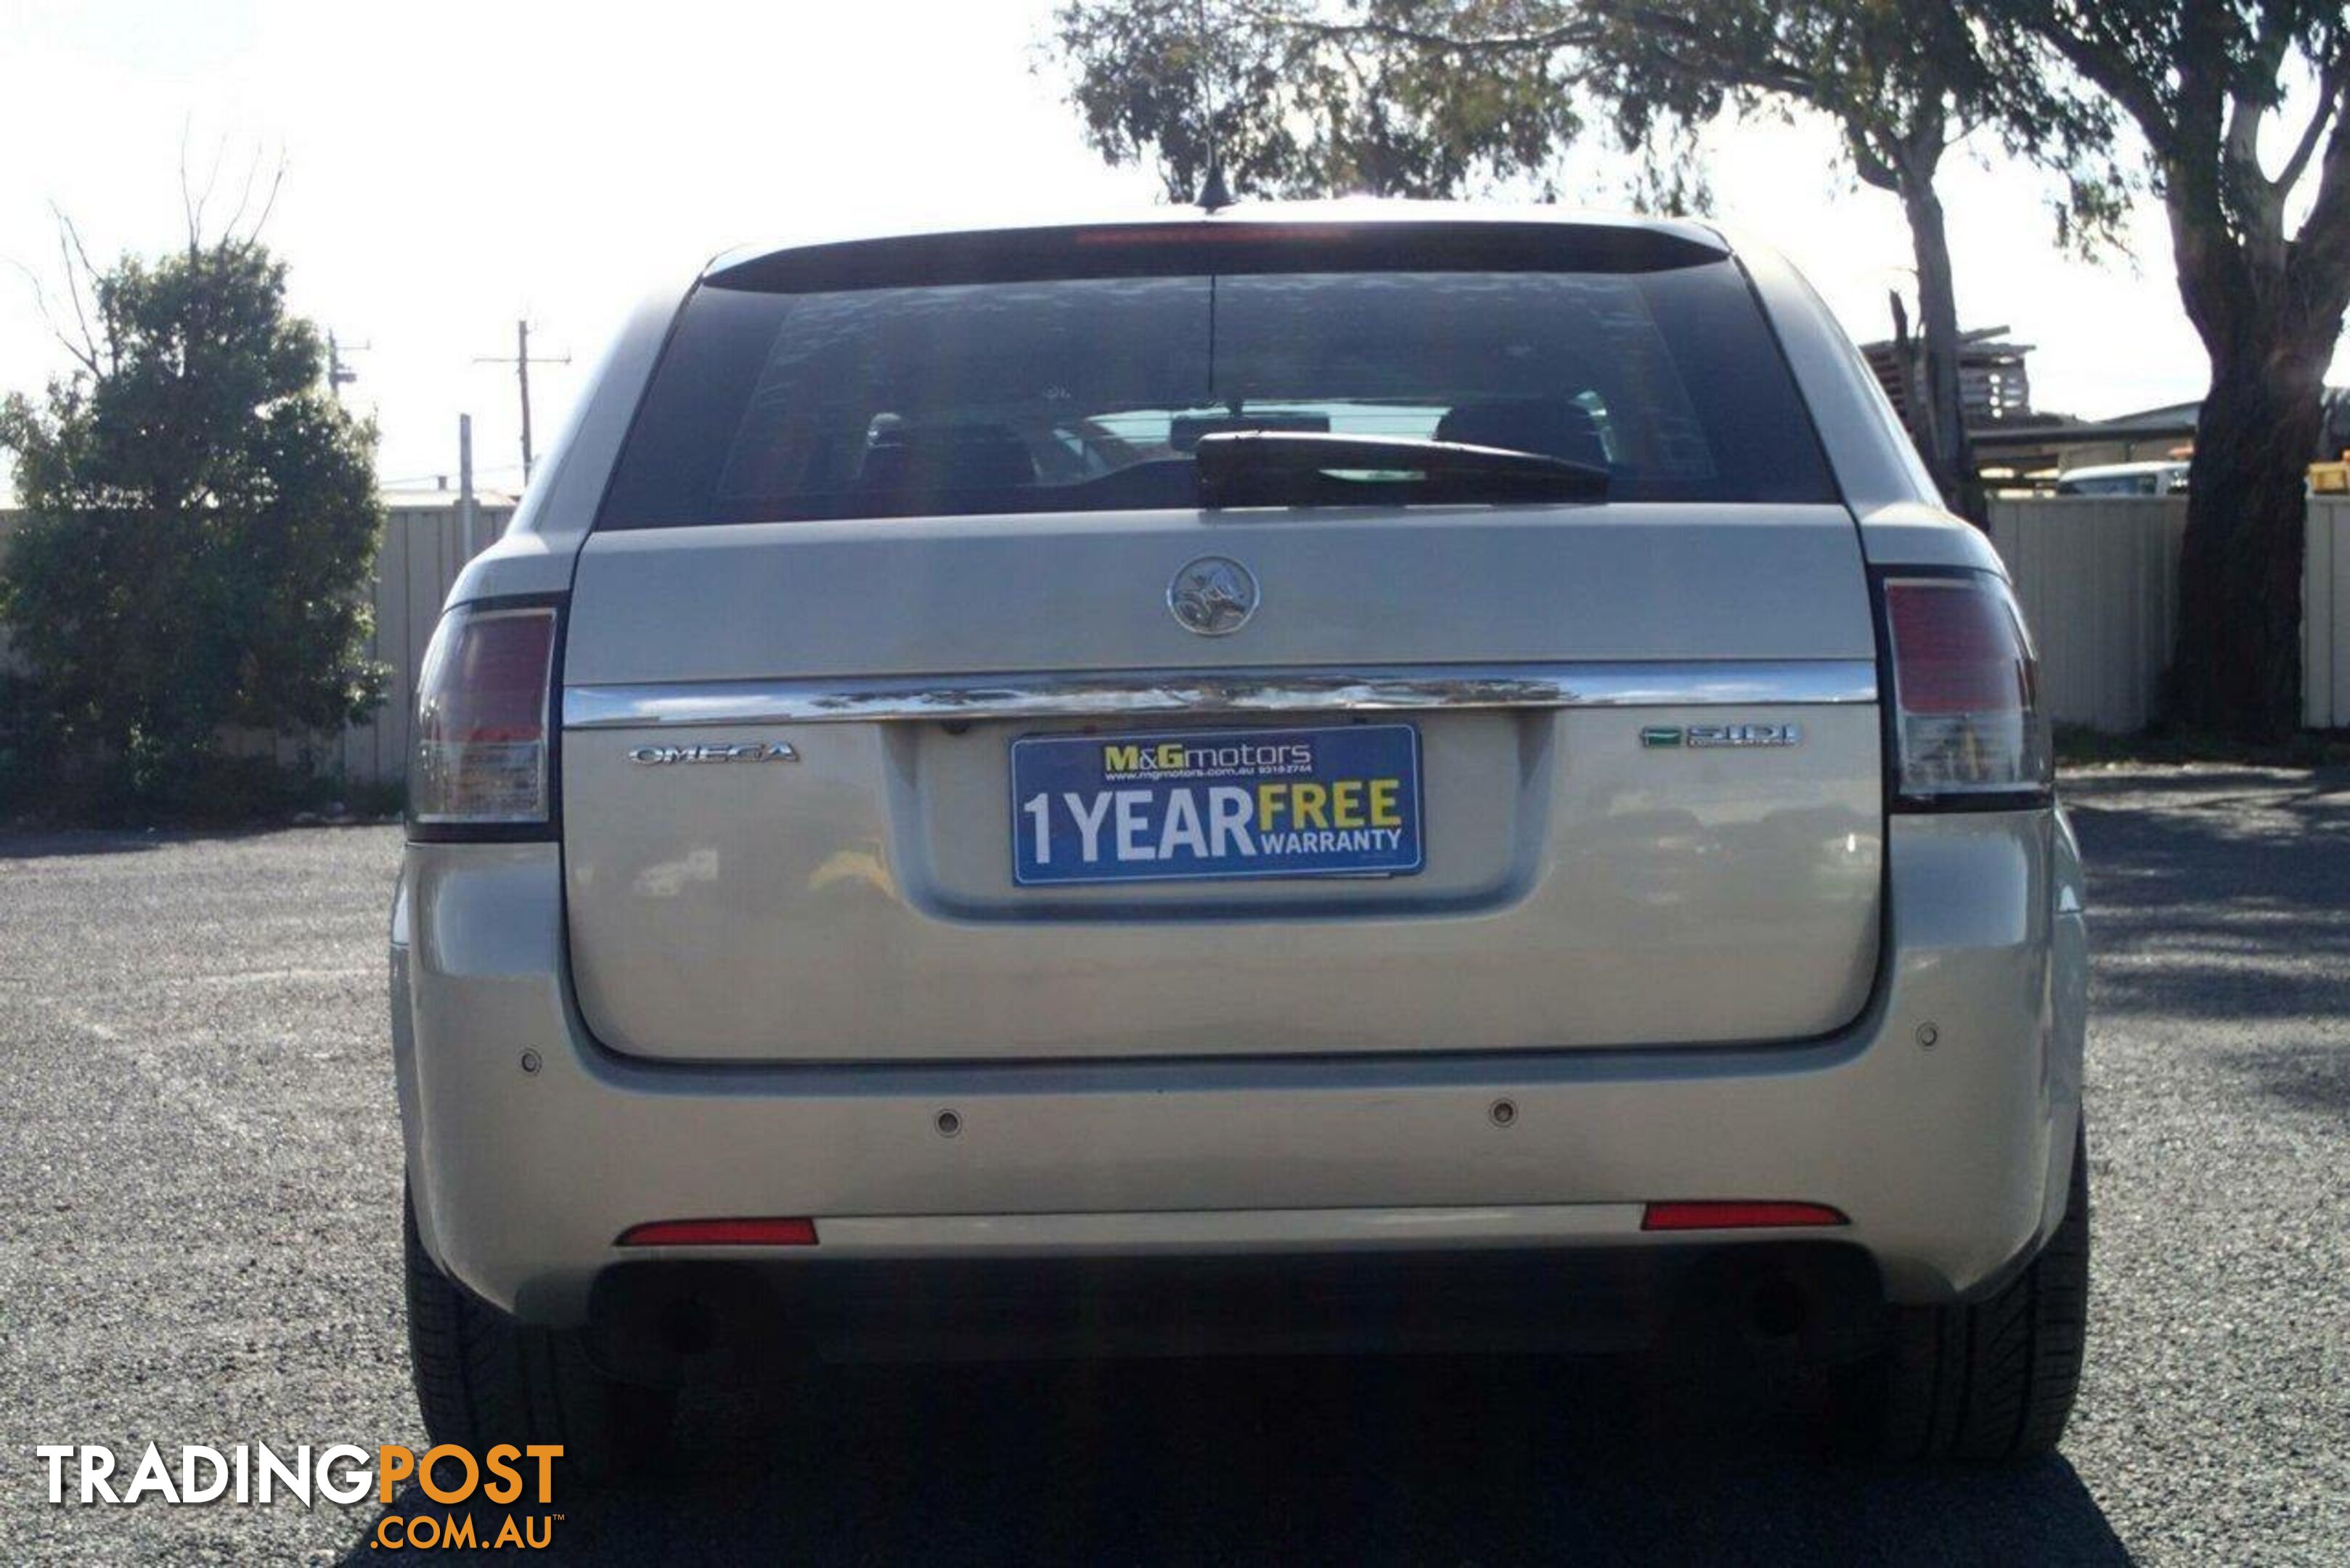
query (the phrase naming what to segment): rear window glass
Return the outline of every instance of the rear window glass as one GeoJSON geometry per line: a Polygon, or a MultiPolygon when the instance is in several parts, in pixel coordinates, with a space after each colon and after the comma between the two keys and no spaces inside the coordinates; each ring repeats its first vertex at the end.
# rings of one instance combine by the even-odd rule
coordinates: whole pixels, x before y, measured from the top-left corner
{"type": "Polygon", "coordinates": [[[702,286],[687,305],[624,448],[598,525],[622,528],[741,522],[1195,505],[1192,451],[1204,433],[1257,429],[1429,438],[1530,451],[1607,467],[1615,502],[1816,502],[1835,499],[1826,468],[1776,344],[1733,263],[1638,272],[1404,271],[1113,276],[795,292],[702,286]]]}

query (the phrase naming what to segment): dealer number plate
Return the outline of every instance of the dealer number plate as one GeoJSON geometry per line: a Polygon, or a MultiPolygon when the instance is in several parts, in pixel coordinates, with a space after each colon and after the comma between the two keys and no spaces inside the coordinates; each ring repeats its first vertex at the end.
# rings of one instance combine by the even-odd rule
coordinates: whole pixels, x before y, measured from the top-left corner
{"type": "Polygon", "coordinates": [[[1020,886],[1122,881],[1414,874],[1423,866],[1417,731],[1410,724],[1392,723],[1276,730],[1183,731],[1143,734],[1026,737],[1012,744],[1014,876],[1020,886]]]}

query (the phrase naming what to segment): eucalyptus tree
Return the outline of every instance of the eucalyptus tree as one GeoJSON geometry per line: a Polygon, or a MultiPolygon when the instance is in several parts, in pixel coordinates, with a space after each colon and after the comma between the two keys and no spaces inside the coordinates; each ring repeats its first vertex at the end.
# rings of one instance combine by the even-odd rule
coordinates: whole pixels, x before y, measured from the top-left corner
{"type": "Polygon", "coordinates": [[[2350,308],[2350,11],[2335,0],[1986,0],[1973,7],[1984,26],[2023,33],[2106,95],[2141,135],[2168,222],[2180,297],[2211,361],[2193,451],[2174,669],[2174,706],[2190,724],[2264,736],[2293,730],[2300,720],[2300,599],[2306,507],[2303,479],[2322,432],[2324,378],[2350,308]]]}
{"type": "Polygon", "coordinates": [[[1063,67],[1089,141],[1111,161],[1153,163],[1178,200],[1201,188],[1212,160],[1232,189],[1243,193],[1444,196],[1519,182],[1555,197],[1562,153],[1596,124],[1638,157],[1637,200],[1669,212],[1707,203],[1692,130],[1729,109],[1750,115],[1805,108],[1834,122],[1857,179],[1900,199],[1913,241],[1925,354],[1916,434],[1947,496],[1960,500],[1970,471],[1961,409],[1957,294],[1938,179],[1953,147],[1976,137],[2057,173],[2059,227],[2075,238],[2106,234],[2120,210],[2120,184],[2108,153],[2115,116],[2102,100],[2074,89],[2027,42],[1971,17],[1951,0],[1710,0],[1673,8],[1613,0],[1070,0],[1056,12],[1049,47],[1063,67]]]}

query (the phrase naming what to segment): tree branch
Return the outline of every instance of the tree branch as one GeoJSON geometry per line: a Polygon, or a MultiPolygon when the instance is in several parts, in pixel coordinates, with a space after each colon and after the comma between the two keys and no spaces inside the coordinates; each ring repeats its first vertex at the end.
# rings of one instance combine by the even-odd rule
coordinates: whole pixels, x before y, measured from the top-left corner
{"type": "Polygon", "coordinates": [[[192,110],[183,119],[179,155],[179,176],[184,221],[188,234],[188,253],[192,259],[198,249],[197,238],[201,226],[201,207],[194,198],[189,173],[188,158],[189,139],[192,130],[192,110]]]}
{"type": "Polygon", "coordinates": [[[2158,162],[2173,162],[2178,148],[2168,109],[2126,61],[2116,58],[2104,48],[2068,27],[2040,29],[2040,36],[2083,77],[2121,106],[2136,123],[2158,162]]]}
{"type": "Polygon", "coordinates": [[[2284,203],[2286,188],[2269,182],[2260,166],[2259,130],[2274,106],[2272,91],[2292,37],[2275,8],[2263,6],[2251,41],[2251,57],[2236,80],[2228,87],[2219,156],[2229,205],[2239,218],[2245,243],[2258,246],[2272,262],[2281,261],[2284,237],[2284,203]]]}
{"type": "MultiPolygon", "coordinates": [[[[246,234],[245,243],[249,244],[257,242],[272,213],[287,171],[287,164],[281,146],[281,152],[265,197],[246,234]]],[[[244,207],[241,201],[239,210],[240,217],[244,207]]]]}
{"type": "Polygon", "coordinates": [[[224,227],[224,237],[234,236],[249,205],[261,164],[262,155],[260,145],[256,140],[249,162],[246,174],[241,185],[237,203],[224,227]]]}
{"type": "Polygon", "coordinates": [[[2321,167],[2320,182],[2312,208],[2293,242],[2290,265],[2294,270],[2317,278],[2350,279],[2350,96],[2336,110],[2321,167]]]}
{"type": "MultiPolygon", "coordinates": [[[[1643,41],[1643,47],[1673,74],[1726,88],[1744,88],[1780,94],[1820,108],[1825,96],[1820,83],[1789,62],[1773,58],[1758,59],[1742,65],[1714,58],[1694,60],[1675,52],[1660,40],[1650,38],[1643,41]]],[[[1667,26],[1658,30],[1675,34],[1681,42],[1702,47],[1705,40],[1688,29],[1667,26]]]]}
{"type": "Polygon", "coordinates": [[[82,297],[81,278],[98,276],[78,230],[69,216],[53,202],[50,207],[59,230],[59,251],[66,276],[68,295],[82,340],[80,348],[66,344],[94,375],[102,373],[99,362],[101,351],[90,329],[82,297]]]}
{"type": "Polygon", "coordinates": [[[1299,32],[1326,39],[1371,37],[1456,54],[1545,53],[1591,44],[1605,36],[1605,28],[1586,21],[1523,33],[1490,35],[1470,37],[1379,20],[1342,22],[1263,11],[1243,4],[1228,7],[1232,13],[1265,27],[1299,32]]]}
{"type": "Polygon", "coordinates": [[[224,134],[216,142],[214,155],[202,192],[196,199],[194,210],[197,227],[191,234],[192,250],[202,247],[201,225],[203,215],[215,192],[225,154],[227,138],[224,134]]]}
{"type": "Polygon", "coordinates": [[[33,292],[36,307],[52,336],[73,358],[93,375],[99,374],[99,366],[66,332],[56,317],[47,289],[33,268],[16,258],[9,257],[5,263],[23,276],[33,292]]]}
{"type": "Polygon", "coordinates": [[[2322,76],[2317,104],[2293,151],[2272,184],[2280,195],[2288,194],[2303,175],[2329,122],[2350,119],[2350,47],[2322,76]]]}
{"type": "Polygon", "coordinates": [[[1877,148],[1867,126],[1855,114],[1848,113],[1839,117],[1843,128],[1848,153],[1853,159],[1857,174],[1865,183],[1884,191],[1899,192],[1902,182],[1900,173],[1877,148]]]}
{"type": "Polygon", "coordinates": [[[1772,48],[1741,60],[1735,53],[1722,49],[1722,40],[1700,28],[1684,13],[1640,5],[1611,5],[1606,0],[1596,0],[1593,8],[1638,30],[1642,42],[1677,72],[1723,85],[1778,93],[1826,109],[1832,90],[1817,73],[1772,48]],[[1700,50],[1722,50],[1717,57],[1700,62],[1669,52],[1656,41],[1660,34],[1700,50]]]}

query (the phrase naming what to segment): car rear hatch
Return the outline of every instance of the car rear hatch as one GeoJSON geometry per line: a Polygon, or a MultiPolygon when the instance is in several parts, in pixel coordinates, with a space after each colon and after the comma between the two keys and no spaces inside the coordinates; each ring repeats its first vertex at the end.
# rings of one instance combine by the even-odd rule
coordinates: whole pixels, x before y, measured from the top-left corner
{"type": "Polygon", "coordinates": [[[586,1023],[613,1050],[652,1058],[780,1062],[1132,1058],[1686,1045],[1820,1035],[1864,1005],[1877,964],[1883,826],[1874,629],[1859,542],[1735,264],[1685,234],[1559,224],[1263,231],[1174,223],[786,253],[712,278],[687,306],[578,565],[565,628],[560,790],[571,968],[586,1023]],[[1439,456],[1293,473],[1251,504],[1201,505],[1200,452],[1350,433],[1545,454],[1559,466],[1558,494],[1483,499],[1439,456]]]}

